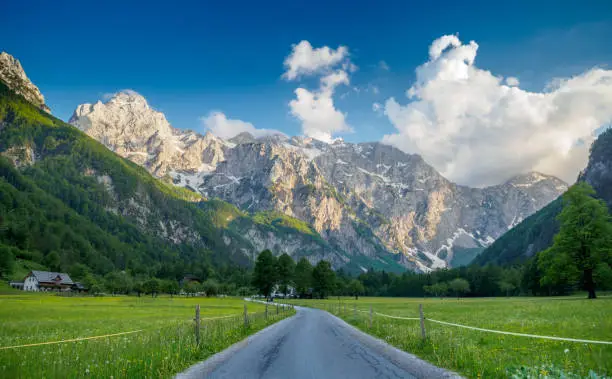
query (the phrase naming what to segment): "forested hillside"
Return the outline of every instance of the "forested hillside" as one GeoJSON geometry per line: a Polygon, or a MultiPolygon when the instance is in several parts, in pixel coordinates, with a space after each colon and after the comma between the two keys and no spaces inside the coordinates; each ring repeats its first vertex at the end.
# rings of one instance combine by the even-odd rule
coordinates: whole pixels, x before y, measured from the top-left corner
{"type": "Polygon", "coordinates": [[[155,277],[177,280],[189,272],[203,279],[217,277],[220,272],[228,272],[227,267],[247,267],[258,250],[245,236],[245,232],[267,234],[282,227],[282,235],[306,246],[302,254],[315,253],[326,248],[318,236],[300,222],[293,223],[287,216],[282,223],[271,217],[251,216],[224,202],[206,200],[192,192],[155,179],[141,167],[118,156],[77,129],[41,111],[0,83],[0,276],[18,278],[28,266],[75,272],[80,276],[89,271],[97,277],[121,270],[133,277],[155,277]]]}

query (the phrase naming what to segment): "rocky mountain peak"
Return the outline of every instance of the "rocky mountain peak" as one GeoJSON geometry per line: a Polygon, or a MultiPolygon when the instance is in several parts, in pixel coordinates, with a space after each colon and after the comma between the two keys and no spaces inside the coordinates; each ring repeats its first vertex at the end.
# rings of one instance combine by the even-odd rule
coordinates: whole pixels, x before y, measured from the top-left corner
{"type": "Polygon", "coordinates": [[[256,142],[257,140],[251,133],[247,132],[242,132],[237,135],[229,139],[228,141],[235,144],[239,144],[252,143],[256,142]]]}
{"type": "Polygon", "coordinates": [[[136,92],[132,90],[122,90],[112,96],[107,103],[114,104],[118,106],[127,106],[140,111],[144,112],[150,109],[147,100],[143,96],[136,92]]]}
{"type": "Polygon", "coordinates": [[[537,172],[534,171],[523,174],[520,174],[513,177],[506,182],[507,184],[519,187],[529,187],[534,185],[540,182],[547,181],[552,181],[559,185],[563,185],[567,188],[567,184],[556,177],[544,174],[537,172]]]}
{"type": "Polygon", "coordinates": [[[13,91],[22,96],[28,101],[48,113],[50,113],[49,107],[45,104],[45,100],[38,87],[29,80],[19,61],[11,55],[5,52],[0,52],[0,80],[6,84],[13,91]]]}

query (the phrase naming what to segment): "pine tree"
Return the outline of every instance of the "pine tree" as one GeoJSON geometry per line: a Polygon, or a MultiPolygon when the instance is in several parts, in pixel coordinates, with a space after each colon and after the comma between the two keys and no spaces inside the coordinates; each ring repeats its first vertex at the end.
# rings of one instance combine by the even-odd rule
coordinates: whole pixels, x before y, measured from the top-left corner
{"type": "Polygon", "coordinates": [[[281,292],[286,296],[289,291],[289,287],[293,285],[293,280],[295,268],[295,263],[291,257],[285,253],[281,255],[278,259],[277,264],[278,280],[280,292],[281,292]]]}
{"type": "Polygon", "coordinates": [[[301,258],[299,262],[297,263],[294,274],[294,278],[296,290],[299,296],[303,297],[306,293],[307,294],[312,286],[312,274],[313,268],[309,261],[305,258],[301,258]]]}
{"type": "Polygon", "coordinates": [[[322,299],[327,297],[334,289],[336,279],[335,276],[335,272],[333,271],[329,262],[321,260],[317,264],[313,270],[312,275],[313,285],[313,289],[316,294],[322,299]]]}

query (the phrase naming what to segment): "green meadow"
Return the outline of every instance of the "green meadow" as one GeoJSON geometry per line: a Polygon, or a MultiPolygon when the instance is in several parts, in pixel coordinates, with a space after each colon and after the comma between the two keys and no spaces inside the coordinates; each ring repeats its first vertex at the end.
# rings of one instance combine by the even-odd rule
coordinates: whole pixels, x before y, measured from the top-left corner
{"type": "Polygon", "coordinates": [[[589,301],[581,297],[547,298],[413,299],[401,298],[363,298],[357,300],[350,298],[319,300],[300,300],[295,303],[327,310],[362,330],[386,341],[392,345],[418,356],[438,366],[450,369],[470,378],[507,378],[515,374],[521,378],[588,377],[589,372],[592,378],[612,375],[612,345],[591,344],[530,338],[477,331],[425,321],[427,339],[422,341],[419,321],[395,319],[374,314],[370,328],[369,310],[387,315],[405,317],[419,317],[419,304],[423,304],[425,318],[482,328],[521,333],[591,340],[612,341],[612,298],[605,297],[589,301]]]}
{"type": "Polygon", "coordinates": [[[293,311],[270,307],[266,318],[264,304],[248,303],[239,298],[130,297],[62,297],[46,294],[0,295],[0,378],[30,378],[81,377],[118,378],[169,377],[243,339],[247,336],[293,313],[293,311]],[[196,303],[201,307],[200,345],[196,345],[194,316],[196,303]],[[112,334],[127,333],[108,337],[55,344],[38,345],[40,343],[112,334]],[[248,327],[244,322],[244,307],[246,303],[249,316],[248,327]],[[12,348],[7,347],[29,344],[37,345],[12,348]]]}

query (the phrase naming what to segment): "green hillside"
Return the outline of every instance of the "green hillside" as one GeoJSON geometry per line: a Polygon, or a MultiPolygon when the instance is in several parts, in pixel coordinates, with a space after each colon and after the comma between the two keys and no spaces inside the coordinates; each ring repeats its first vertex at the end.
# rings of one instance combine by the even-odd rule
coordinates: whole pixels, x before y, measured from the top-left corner
{"type": "Polygon", "coordinates": [[[556,218],[562,209],[562,199],[559,197],[542,209],[524,220],[499,238],[472,261],[472,263],[484,266],[489,263],[502,265],[521,263],[525,261],[539,252],[549,247],[552,243],[554,235],[558,232],[559,228],[558,222],[556,218]]]}
{"type": "MultiPolygon", "coordinates": [[[[193,192],[170,185],[154,178],[143,168],[118,156],[74,127],[39,110],[0,83],[0,276],[11,277],[22,274],[23,262],[30,262],[54,270],[70,271],[78,264],[84,265],[95,274],[103,275],[113,271],[126,271],[133,275],[178,279],[187,272],[204,277],[213,276],[220,266],[248,266],[252,263],[245,253],[254,253],[254,247],[243,235],[244,227],[263,227],[268,218],[244,214],[231,205],[220,201],[208,201],[193,192]]],[[[299,223],[285,220],[282,224],[282,233],[312,239],[312,230],[299,223]]]]}

